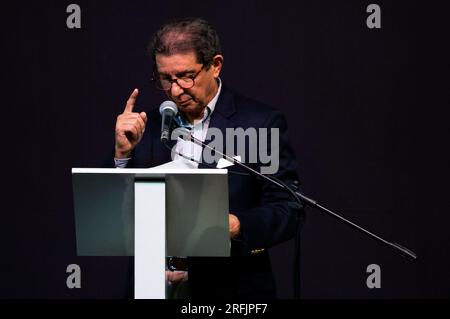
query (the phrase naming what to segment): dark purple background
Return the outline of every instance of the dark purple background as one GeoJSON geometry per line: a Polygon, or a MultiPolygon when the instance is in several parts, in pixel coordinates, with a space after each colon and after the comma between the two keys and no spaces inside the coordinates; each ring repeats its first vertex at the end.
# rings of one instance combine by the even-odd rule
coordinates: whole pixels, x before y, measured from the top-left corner
{"type": "MultiPolygon", "coordinates": [[[[449,111],[449,6],[444,2],[376,1],[382,8],[382,30],[370,30],[365,25],[367,1],[54,1],[1,1],[2,59],[2,183],[0,289],[0,298],[119,298],[123,296],[128,258],[89,258],[76,256],[70,167],[99,167],[113,147],[115,117],[123,110],[125,101],[134,87],[140,88],[137,110],[147,110],[158,106],[163,97],[150,86],[151,63],[146,53],[146,45],[152,33],[168,18],[183,16],[201,16],[213,23],[221,36],[225,59],[222,80],[235,90],[281,109],[288,118],[292,143],[298,157],[304,192],[363,226],[418,253],[419,261],[412,263],[385,247],[315,210],[309,210],[302,237],[301,285],[303,298],[450,298],[450,214],[447,159],[449,111]],[[66,266],[73,262],[82,267],[82,288],[71,290],[66,287],[66,266]],[[73,2],[81,6],[82,30],[66,28],[66,6],[73,2]],[[381,289],[367,289],[366,284],[366,267],[373,263],[381,265],[381,289]]],[[[292,242],[272,251],[281,298],[292,296],[291,270],[292,242]]]]}

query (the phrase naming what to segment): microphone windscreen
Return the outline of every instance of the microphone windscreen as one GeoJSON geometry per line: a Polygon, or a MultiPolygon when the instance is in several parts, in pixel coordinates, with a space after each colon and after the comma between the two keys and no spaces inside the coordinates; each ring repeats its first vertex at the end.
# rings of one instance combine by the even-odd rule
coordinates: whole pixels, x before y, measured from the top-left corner
{"type": "Polygon", "coordinates": [[[162,115],[165,110],[169,110],[168,109],[173,111],[175,116],[178,112],[178,109],[176,105],[173,101],[168,100],[161,103],[159,110],[161,115],[162,115]]]}

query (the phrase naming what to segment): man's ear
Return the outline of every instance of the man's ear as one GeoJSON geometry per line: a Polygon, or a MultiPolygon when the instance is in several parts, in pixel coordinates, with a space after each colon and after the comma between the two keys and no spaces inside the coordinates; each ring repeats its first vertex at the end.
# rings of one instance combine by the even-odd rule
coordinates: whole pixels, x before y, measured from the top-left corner
{"type": "Polygon", "coordinates": [[[216,78],[218,78],[221,71],[223,65],[223,61],[224,59],[222,55],[217,55],[213,57],[213,61],[212,65],[213,71],[213,76],[216,78]]]}

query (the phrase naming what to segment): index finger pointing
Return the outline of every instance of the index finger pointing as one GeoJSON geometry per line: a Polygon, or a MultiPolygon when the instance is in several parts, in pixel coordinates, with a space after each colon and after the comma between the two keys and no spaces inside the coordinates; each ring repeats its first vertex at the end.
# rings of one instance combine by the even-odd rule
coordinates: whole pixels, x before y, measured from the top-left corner
{"type": "Polygon", "coordinates": [[[132,112],[136,101],[136,99],[139,93],[138,89],[136,87],[136,90],[135,88],[127,101],[126,106],[124,112],[132,112]]]}

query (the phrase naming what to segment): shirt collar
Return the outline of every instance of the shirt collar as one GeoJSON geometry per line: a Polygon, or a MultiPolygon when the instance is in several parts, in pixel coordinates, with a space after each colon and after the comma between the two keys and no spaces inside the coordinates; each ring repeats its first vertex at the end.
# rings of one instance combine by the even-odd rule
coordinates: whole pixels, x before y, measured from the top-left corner
{"type": "Polygon", "coordinates": [[[211,111],[210,113],[212,113],[214,110],[220,94],[222,86],[222,83],[220,77],[218,79],[219,85],[218,90],[216,94],[212,100],[208,103],[208,106],[211,111]]]}

